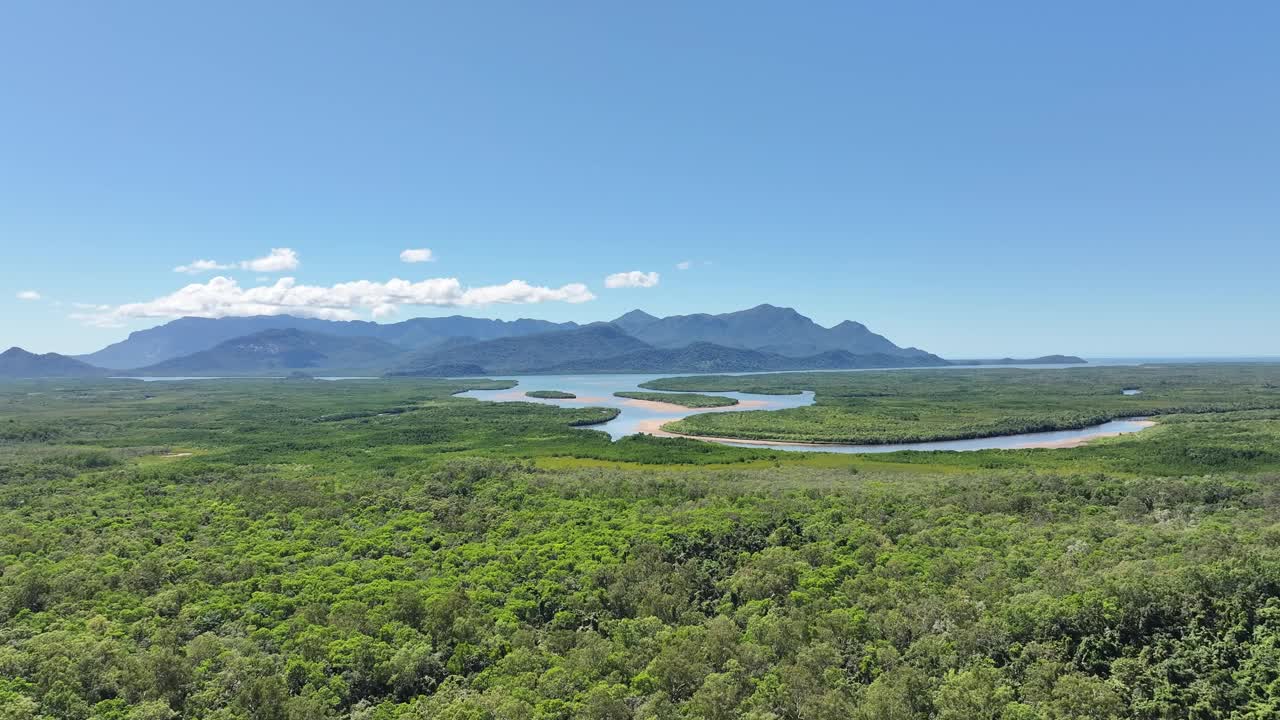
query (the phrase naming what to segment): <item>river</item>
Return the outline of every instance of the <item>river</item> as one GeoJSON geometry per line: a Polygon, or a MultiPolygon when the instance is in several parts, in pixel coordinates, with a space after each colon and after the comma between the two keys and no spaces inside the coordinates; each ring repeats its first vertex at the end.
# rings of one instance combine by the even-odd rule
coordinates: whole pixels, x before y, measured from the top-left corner
{"type": "MultiPolygon", "coordinates": [[[[639,384],[671,375],[614,374],[608,375],[510,376],[493,378],[518,382],[515,388],[500,390],[472,390],[459,395],[486,401],[509,402],[517,401],[543,403],[563,407],[615,407],[621,412],[614,420],[590,428],[607,432],[615,439],[643,432],[662,434],[658,429],[662,424],[697,413],[754,410],[778,410],[813,405],[815,395],[808,391],[794,395],[762,395],[732,392],[705,392],[701,394],[736,398],[740,404],[721,408],[684,408],[676,405],[618,398],[613,392],[643,390],[639,384]],[[559,390],[577,395],[575,399],[547,399],[526,397],[525,392],[534,390],[559,390]]],[[[867,445],[774,443],[714,438],[702,438],[728,445],[798,451],[845,453],[879,453],[906,450],[942,450],[963,451],[1044,447],[1072,447],[1092,439],[1136,432],[1152,425],[1150,421],[1136,418],[1113,421],[1081,429],[1007,435],[973,439],[867,445]]]]}

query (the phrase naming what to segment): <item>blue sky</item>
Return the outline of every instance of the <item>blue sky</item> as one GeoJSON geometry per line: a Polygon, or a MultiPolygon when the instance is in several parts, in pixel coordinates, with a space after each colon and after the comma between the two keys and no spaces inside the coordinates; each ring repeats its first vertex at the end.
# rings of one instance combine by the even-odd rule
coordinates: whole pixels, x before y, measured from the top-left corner
{"type": "Polygon", "coordinates": [[[304,311],[389,320],[439,314],[605,320],[637,306],[655,314],[728,311],[766,302],[793,307],[827,325],[854,318],[897,341],[953,356],[1070,352],[1089,355],[1280,355],[1280,5],[1189,3],[541,3],[103,3],[17,0],[0,6],[0,341],[38,351],[87,352],[190,306],[216,315],[272,303],[305,303],[304,311]],[[659,274],[650,287],[605,287],[607,275],[633,271],[659,274]],[[173,271],[202,258],[226,267],[199,275],[173,271]],[[404,249],[430,249],[433,262],[402,263],[404,249]],[[293,251],[290,259],[250,268],[274,248],[293,251]]]}

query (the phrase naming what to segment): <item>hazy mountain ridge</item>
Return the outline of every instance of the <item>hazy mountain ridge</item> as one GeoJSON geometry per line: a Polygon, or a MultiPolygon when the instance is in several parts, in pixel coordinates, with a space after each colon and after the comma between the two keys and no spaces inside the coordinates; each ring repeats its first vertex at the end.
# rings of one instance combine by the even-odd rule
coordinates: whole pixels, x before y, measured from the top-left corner
{"type": "MultiPolygon", "coordinates": [[[[793,357],[751,349],[731,348],[711,343],[694,343],[682,348],[649,348],[614,357],[594,360],[571,360],[546,368],[540,368],[539,372],[562,374],[581,373],[709,373],[876,368],[887,368],[916,366],[918,361],[908,358],[881,354],[857,355],[840,350],[828,351],[805,357],[793,357]]],[[[938,365],[945,365],[946,361],[938,361],[938,365]]]]}
{"type": "Polygon", "coordinates": [[[35,354],[15,346],[0,354],[0,377],[9,378],[68,377],[90,377],[108,375],[109,371],[95,367],[71,357],[55,353],[35,354]]]}
{"type": "Polygon", "coordinates": [[[215,373],[236,373],[290,369],[336,368],[359,369],[385,367],[406,354],[405,349],[377,338],[363,336],[345,337],[301,330],[293,327],[266,330],[222,342],[211,349],[172,359],[136,370],[139,374],[151,375],[215,373]]]}
{"type": "Polygon", "coordinates": [[[530,319],[508,321],[460,316],[436,318],[418,318],[387,324],[365,321],[334,321],[279,315],[218,318],[183,317],[156,327],[131,333],[126,339],[76,359],[101,367],[124,369],[145,367],[213,348],[223,342],[271,329],[292,329],[343,337],[372,337],[410,349],[422,348],[460,336],[483,340],[553,331],[578,327],[577,322],[559,323],[530,319]]]}
{"type": "Polygon", "coordinates": [[[392,369],[392,374],[403,375],[415,374],[415,368],[433,368],[454,365],[483,367],[488,374],[508,374],[526,372],[557,366],[567,361],[595,361],[649,348],[647,344],[629,335],[616,325],[599,323],[575,329],[513,338],[502,338],[419,355],[401,366],[392,369]]]}

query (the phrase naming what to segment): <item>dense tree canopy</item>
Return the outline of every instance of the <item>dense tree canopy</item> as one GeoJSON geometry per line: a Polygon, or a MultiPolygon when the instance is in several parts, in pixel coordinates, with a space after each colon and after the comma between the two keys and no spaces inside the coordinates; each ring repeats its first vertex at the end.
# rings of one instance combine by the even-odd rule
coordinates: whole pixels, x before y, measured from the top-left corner
{"type": "Polygon", "coordinates": [[[1151,432],[1076,449],[850,457],[761,451],[651,438],[613,443],[579,424],[600,420],[599,410],[452,399],[461,386],[439,380],[349,384],[236,381],[210,384],[22,383],[0,389],[0,718],[145,719],[460,718],[1044,719],[1270,718],[1280,710],[1280,414],[1272,409],[1169,415],[1151,432]]]}

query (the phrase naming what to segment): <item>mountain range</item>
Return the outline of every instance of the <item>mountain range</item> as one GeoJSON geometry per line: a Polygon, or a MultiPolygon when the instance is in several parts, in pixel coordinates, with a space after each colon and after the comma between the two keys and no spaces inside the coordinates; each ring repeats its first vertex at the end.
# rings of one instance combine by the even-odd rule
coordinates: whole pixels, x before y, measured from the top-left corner
{"type": "MultiPolygon", "coordinates": [[[[134,375],[277,375],[300,370],[402,376],[441,376],[615,372],[687,373],[943,366],[954,364],[920,348],[901,347],[852,320],[826,328],[790,308],[762,305],[738,312],[657,317],[636,309],[611,321],[585,325],[526,319],[507,321],[465,317],[421,318],[388,324],[359,321],[330,321],[288,316],[262,316],[213,319],[187,317],[138,332],[97,352],[74,358],[55,354],[37,355],[15,348],[0,355],[0,377],[134,375]]],[[[1052,356],[1055,362],[1084,362],[1068,356],[1052,356]]],[[[990,363],[1029,362],[1006,359],[990,363]]]]}

